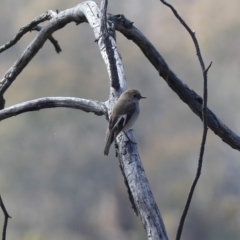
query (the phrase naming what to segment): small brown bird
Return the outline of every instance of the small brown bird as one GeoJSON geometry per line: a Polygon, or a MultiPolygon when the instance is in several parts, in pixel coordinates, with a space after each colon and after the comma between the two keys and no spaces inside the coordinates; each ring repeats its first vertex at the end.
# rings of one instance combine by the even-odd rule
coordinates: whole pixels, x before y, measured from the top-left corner
{"type": "Polygon", "coordinates": [[[139,107],[139,103],[140,99],[145,98],[147,98],[142,96],[138,90],[132,89],[128,89],[127,91],[123,92],[117,101],[113,108],[113,110],[110,118],[106,136],[106,145],[104,151],[104,155],[108,155],[110,147],[113,142],[118,135],[121,131],[125,132],[129,130],[133,126],[139,115],[140,111],[139,107]]]}

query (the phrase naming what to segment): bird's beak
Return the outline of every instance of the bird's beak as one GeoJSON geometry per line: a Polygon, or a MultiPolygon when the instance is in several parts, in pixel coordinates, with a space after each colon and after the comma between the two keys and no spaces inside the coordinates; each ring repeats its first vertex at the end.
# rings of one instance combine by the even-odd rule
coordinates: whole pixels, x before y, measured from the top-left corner
{"type": "Polygon", "coordinates": [[[146,99],[146,97],[141,96],[141,99],[146,99]]]}

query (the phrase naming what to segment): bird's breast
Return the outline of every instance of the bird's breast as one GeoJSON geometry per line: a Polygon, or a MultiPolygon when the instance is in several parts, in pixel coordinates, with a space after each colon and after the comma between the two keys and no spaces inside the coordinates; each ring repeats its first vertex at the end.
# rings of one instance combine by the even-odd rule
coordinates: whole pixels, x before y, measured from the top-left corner
{"type": "Polygon", "coordinates": [[[135,123],[138,117],[140,112],[139,106],[138,104],[135,111],[129,119],[124,128],[123,127],[123,131],[127,131],[130,130],[135,123]]]}

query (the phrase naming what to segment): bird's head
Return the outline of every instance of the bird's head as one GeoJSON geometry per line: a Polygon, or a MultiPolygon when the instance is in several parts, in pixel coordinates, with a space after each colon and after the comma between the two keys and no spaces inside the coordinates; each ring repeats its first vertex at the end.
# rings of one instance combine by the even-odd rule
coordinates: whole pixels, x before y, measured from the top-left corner
{"type": "Polygon", "coordinates": [[[147,97],[143,97],[139,91],[135,89],[129,89],[122,94],[126,95],[129,99],[136,101],[140,101],[138,100],[142,99],[147,97]]]}

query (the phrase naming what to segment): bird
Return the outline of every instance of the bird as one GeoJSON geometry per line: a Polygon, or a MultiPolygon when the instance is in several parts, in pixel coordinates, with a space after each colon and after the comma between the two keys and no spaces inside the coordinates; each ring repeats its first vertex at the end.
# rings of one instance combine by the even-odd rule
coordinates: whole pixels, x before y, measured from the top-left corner
{"type": "Polygon", "coordinates": [[[139,105],[139,101],[144,98],[138,90],[134,89],[128,89],[121,94],[119,98],[116,102],[113,108],[112,113],[110,117],[107,131],[106,136],[106,143],[104,151],[104,155],[108,155],[110,148],[111,145],[120,132],[123,131],[129,140],[131,141],[128,137],[126,133],[126,131],[130,130],[136,121],[139,115],[140,111],[139,105]]]}

